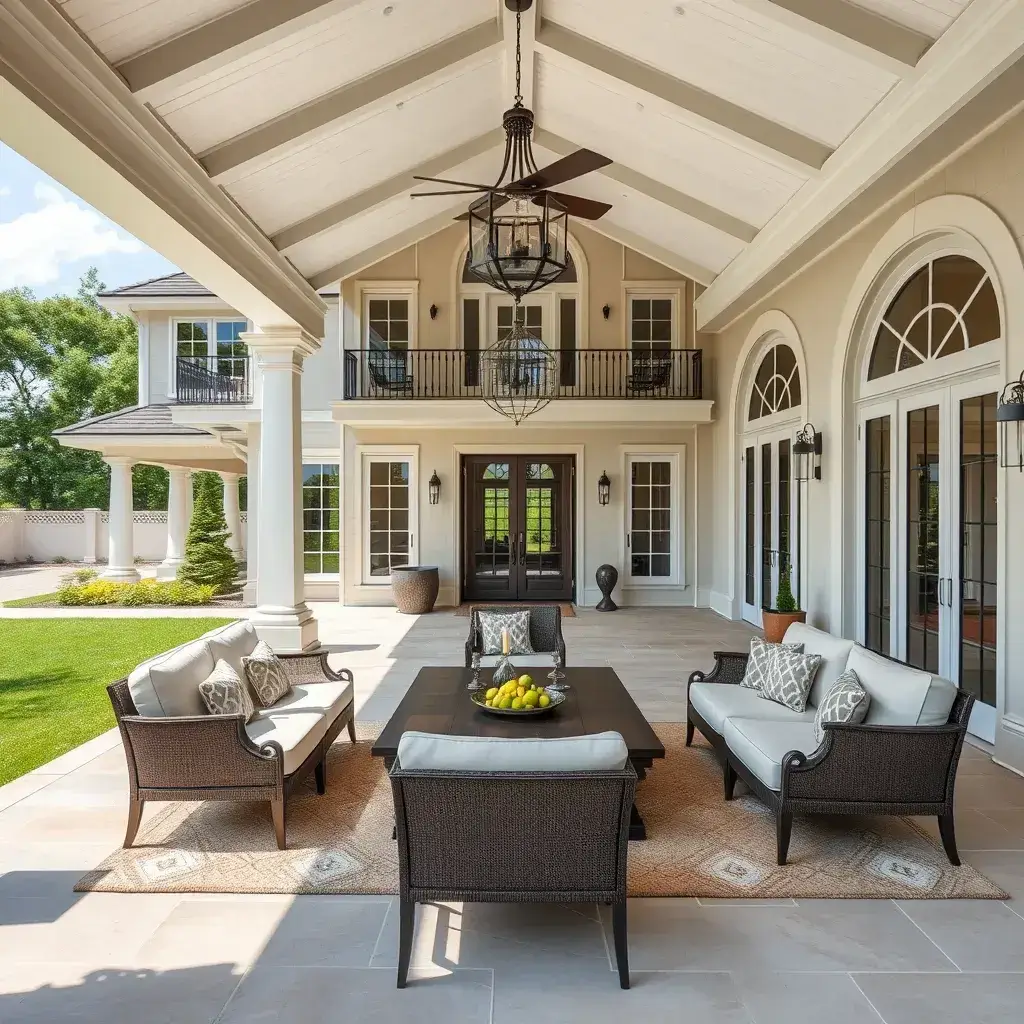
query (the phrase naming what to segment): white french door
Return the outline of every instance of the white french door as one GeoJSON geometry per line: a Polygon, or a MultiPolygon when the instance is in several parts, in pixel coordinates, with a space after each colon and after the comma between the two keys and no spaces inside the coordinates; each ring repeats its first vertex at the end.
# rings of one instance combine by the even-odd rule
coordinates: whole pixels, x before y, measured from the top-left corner
{"type": "Polygon", "coordinates": [[[863,409],[860,418],[860,547],[863,570],[860,587],[860,638],[867,647],[953,681],[978,697],[969,730],[987,741],[994,741],[996,718],[996,556],[997,528],[996,385],[988,380],[941,387],[863,409]]]}
{"type": "MultiPolygon", "coordinates": [[[[552,323],[550,295],[532,298],[528,297],[521,302],[519,316],[521,321],[531,332],[545,342],[549,348],[556,348],[555,332],[551,328],[552,323]]],[[[509,334],[513,326],[514,302],[505,295],[490,295],[489,300],[489,337],[500,341],[509,334]]]]}
{"type": "Polygon", "coordinates": [[[744,569],[743,580],[743,618],[760,627],[762,609],[774,607],[781,573],[788,568],[794,593],[798,590],[797,550],[798,510],[798,492],[793,470],[792,435],[787,429],[743,438],[741,473],[743,519],[742,524],[744,569]]]}

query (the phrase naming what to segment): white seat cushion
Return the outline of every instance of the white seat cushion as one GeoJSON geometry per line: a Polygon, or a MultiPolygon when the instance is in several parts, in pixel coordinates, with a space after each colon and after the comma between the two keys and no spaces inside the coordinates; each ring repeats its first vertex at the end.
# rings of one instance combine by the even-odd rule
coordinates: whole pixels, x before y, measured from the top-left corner
{"type": "Polygon", "coordinates": [[[696,682],[690,685],[689,698],[692,706],[716,733],[723,734],[725,722],[729,717],[754,718],[775,721],[791,722],[810,721],[813,726],[814,710],[810,707],[800,714],[783,705],[763,698],[758,690],[744,687],[735,684],[696,682]]]}
{"type": "Polygon", "coordinates": [[[399,742],[398,757],[401,768],[409,770],[520,772],[618,770],[623,768],[628,758],[628,750],[622,736],[615,732],[554,739],[454,736],[417,732],[405,732],[399,742]]]}
{"type": "Polygon", "coordinates": [[[850,655],[848,667],[856,672],[862,687],[872,697],[864,723],[887,725],[940,725],[946,723],[958,691],[952,683],[941,677],[891,661],[856,644],[850,655]]]}
{"type": "Polygon", "coordinates": [[[781,768],[783,756],[794,749],[810,755],[817,747],[812,711],[810,721],[806,719],[786,722],[737,718],[731,718],[726,721],[724,736],[730,752],[750,770],[767,788],[777,791],[781,789],[781,768]]]}
{"type": "Polygon", "coordinates": [[[239,620],[209,631],[201,637],[208,642],[215,661],[225,660],[244,681],[245,675],[242,664],[242,658],[251,654],[259,640],[252,623],[247,620],[239,620]]]}
{"type": "Polygon", "coordinates": [[[288,694],[269,708],[261,709],[261,716],[274,717],[297,713],[316,712],[325,716],[329,725],[353,700],[352,683],[328,681],[321,683],[306,683],[294,685],[288,694]]]}
{"type": "Polygon", "coordinates": [[[272,740],[280,744],[284,752],[283,769],[285,774],[289,775],[295,772],[325,736],[329,720],[319,712],[307,711],[275,716],[269,713],[272,709],[257,711],[257,717],[245,727],[248,736],[258,746],[272,740]]]}
{"type": "Polygon", "coordinates": [[[812,685],[808,700],[811,706],[819,705],[838,677],[847,669],[849,656],[854,646],[854,641],[838,637],[804,623],[793,623],[788,628],[784,637],[785,643],[802,643],[804,654],[815,654],[823,658],[812,685]]]}
{"type": "Polygon", "coordinates": [[[140,664],[128,677],[129,691],[140,715],[158,717],[198,715],[208,714],[197,687],[214,671],[215,660],[207,642],[201,638],[175,648],[140,664]]]}

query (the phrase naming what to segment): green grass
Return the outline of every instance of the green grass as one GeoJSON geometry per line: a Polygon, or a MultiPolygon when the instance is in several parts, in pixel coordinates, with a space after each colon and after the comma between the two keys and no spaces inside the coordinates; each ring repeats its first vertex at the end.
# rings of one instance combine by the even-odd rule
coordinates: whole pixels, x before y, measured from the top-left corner
{"type": "Polygon", "coordinates": [[[224,618],[82,618],[74,619],[0,619],[0,786],[111,728],[115,723],[105,686],[128,674],[139,662],[230,621],[224,618]]]}
{"type": "Polygon", "coordinates": [[[9,600],[3,603],[3,607],[12,608],[53,607],[58,606],[57,597],[56,593],[49,593],[51,594],[37,595],[9,600]]]}

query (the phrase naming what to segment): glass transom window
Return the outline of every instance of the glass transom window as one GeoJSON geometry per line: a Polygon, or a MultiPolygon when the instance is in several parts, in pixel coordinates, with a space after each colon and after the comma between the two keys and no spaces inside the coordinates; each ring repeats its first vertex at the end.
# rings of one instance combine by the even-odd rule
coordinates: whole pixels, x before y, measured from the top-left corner
{"type": "Polygon", "coordinates": [[[753,383],[748,412],[748,420],[755,420],[794,408],[801,404],[801,382],[795,354],[790,346],[781,342],[772,346],[760,363],[753,383]]]}
{"type": "Polygon", "coordinates": [[[339,572],[340,532],[340,477],[338,464],[303,464],[303,484],[302,488],[303,520],[304,572],[308,574],[335,574],[339,572]]]}

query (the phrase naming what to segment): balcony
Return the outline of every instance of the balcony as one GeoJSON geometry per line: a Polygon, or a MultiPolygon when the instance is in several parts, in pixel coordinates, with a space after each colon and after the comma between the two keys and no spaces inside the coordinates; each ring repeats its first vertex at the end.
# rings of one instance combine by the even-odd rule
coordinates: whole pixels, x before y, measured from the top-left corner
{"type": "MultiPolygon", "coordinates": [[[[703,398],[702,352],[693,348],[638,353],[623,349],[592,349],[557,352],[559,379],[557,398],[599,400],[691,400],[703,398]]],[[[446,349],[389,350],[346,350],[344,361],[344,399],[396,400],[481,399],[481,352],[446,349]]]]}
{"type": "Polygon", "coordinates": [[[248,404],[252,399],[251,383],[252,379],[250,356],[226,356],[194,357],[178,357],[176,365],[176,400],[178,404],[194,405],[229,404],[248,404]]]}

